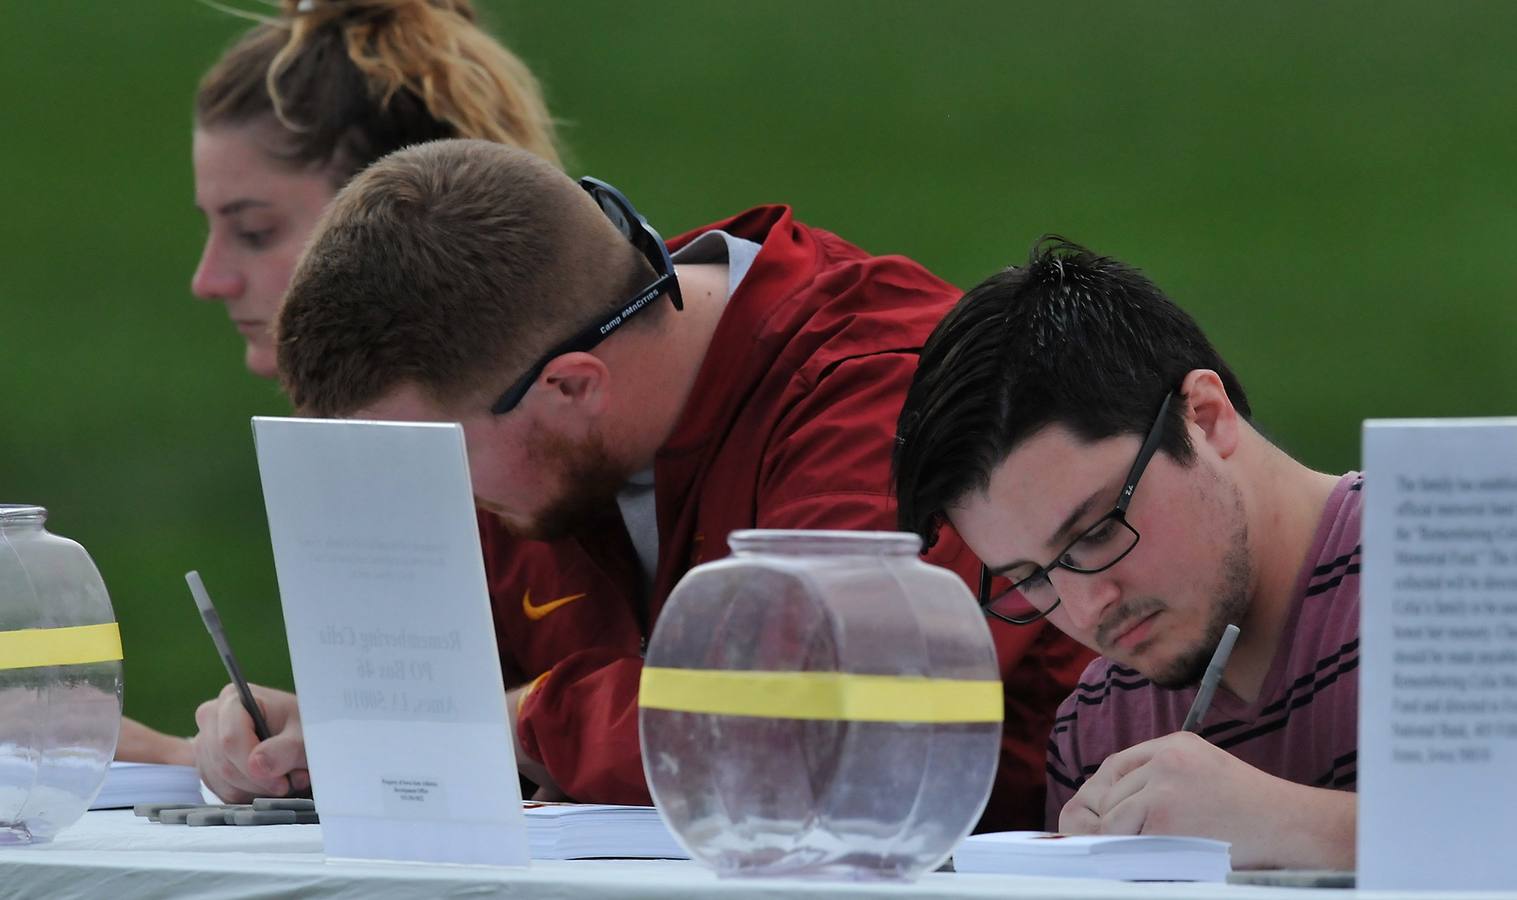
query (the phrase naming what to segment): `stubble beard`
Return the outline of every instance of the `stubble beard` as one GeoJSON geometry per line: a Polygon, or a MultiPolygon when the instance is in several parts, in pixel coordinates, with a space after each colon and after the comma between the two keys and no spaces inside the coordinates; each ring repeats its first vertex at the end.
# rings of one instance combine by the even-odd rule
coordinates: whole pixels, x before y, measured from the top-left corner
{"type": "Polygon", "coordinates": [[[616,495],[625,485],[630,474],[617,465],[599,436],[577,444],[556,435],[542,433],[535,437],[529,458],[531,465],[551,467],[557,470],[560,492],[529,520],[515,518],[502,521],[513,536],[535,540],[550,541],[563,539],[579,533],[617,512],[616,495]]]}
{"type": "Polygon", "coordinates": [[[1150,682],[1167,689],[1180,689],[1195,686],[1201,679],[1228,624],[1237,624],[1248,608],[1250,587],[1253,582],[1253,564],[1246,518],[1243,514],[1241,499],[1235,494],[1235,508],[1238,514],[1238,524],[1233,533],[1217,581],[1211,592],[1215,600],[1201,637],[1161,671],[1149,673],[1150,682]]]}

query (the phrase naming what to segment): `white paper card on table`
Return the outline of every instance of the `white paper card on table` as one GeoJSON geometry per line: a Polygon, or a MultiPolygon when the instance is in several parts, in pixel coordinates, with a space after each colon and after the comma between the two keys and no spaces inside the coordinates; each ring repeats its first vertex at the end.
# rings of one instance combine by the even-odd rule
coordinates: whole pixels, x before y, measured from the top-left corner
{"type": "Polygon", "coordinates": [[[327,856],[526,866],[528,850],[517,774],[461,429],[454,425],[254,417],[253,427],[307,752],[327,856]]]}
{"type": "Polygon", "coordinates": [[[1517,886],[1517,856],[1509,851],[1510,836],[1517,828],[1517,654],[1517,419],[1450,420],[1369,420],[1364,427],[1365,514],[1358,773],[1358,885],[1364,889],[1510,889],[1517,886]]]}
{"type": "Polygon", "coordinates": [[[1149,835],[1068,835],[1031,831],[979,833],[966,838],[954,852],[954,868],[959,873],[1004,874],[1049,877],[1078,877],[1123,880],[1224,882],[1230,870],[1230,844],[1207,838],[1149,835]]]}

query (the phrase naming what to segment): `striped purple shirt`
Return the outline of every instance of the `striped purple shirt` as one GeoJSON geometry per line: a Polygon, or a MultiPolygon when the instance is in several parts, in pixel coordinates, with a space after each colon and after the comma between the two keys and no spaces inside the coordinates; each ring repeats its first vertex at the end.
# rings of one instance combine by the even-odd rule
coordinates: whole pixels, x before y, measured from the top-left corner
{"type": "MultiPolygon", "coordinates": [[[[1296,783],[1354,791],[1356,787],[1357,722],[1362,476],[1351,472],[1339,481],[1329,498],[1303,570],[1298,577],[1292,611],[1257,701],[1247,704],[1220,685],[1200,730],[1201,737],[1261,770],[1296,783]]],[[[1060,706],[1048,747],[1046,817],[1049,829],[1056,829],[1063,806],[1109,755],[1138,743],[1180,730],[1197,689],[1167,690],[1154,685],[1136,671],[1099,657],[1086,668],[1075,691],[1060,706]]]]}

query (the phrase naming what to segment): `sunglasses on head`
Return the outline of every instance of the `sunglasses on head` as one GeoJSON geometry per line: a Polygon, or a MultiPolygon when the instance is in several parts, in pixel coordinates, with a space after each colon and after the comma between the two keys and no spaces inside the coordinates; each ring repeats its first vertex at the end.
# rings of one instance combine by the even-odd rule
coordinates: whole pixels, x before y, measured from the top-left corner
{"type": "Polygon", "coordinates": [[[604,319],[591,324],[548,351],[503,392],[491,407],[491,413],[498,415],[507,413],[518,405],[552,359],[568,353],[588,351],[598,345],[661,295],[667,293],[675,309],[683,310],[682,296],[671,256],[661,237],[636,210],[620,191],[608,183],[592,177],[583,177],[578,184],[586,191],[621,234],[643,255],[655,272],[654,281],[612,312],[604,319]]]}

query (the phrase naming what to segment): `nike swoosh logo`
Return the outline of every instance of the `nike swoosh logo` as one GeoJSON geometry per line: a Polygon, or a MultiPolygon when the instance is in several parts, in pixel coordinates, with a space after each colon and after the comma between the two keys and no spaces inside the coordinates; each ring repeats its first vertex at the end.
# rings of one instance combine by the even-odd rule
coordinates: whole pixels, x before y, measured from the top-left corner
{"type": "Polygon", "coordinates": [[[559,608],[586,596],[585,592],[566,596],[542,604],[534,605],[530,598],[530,589],[524,592],[522,604],[523,611],[529,620],[536,621],[540,620],[559,608]]]}

